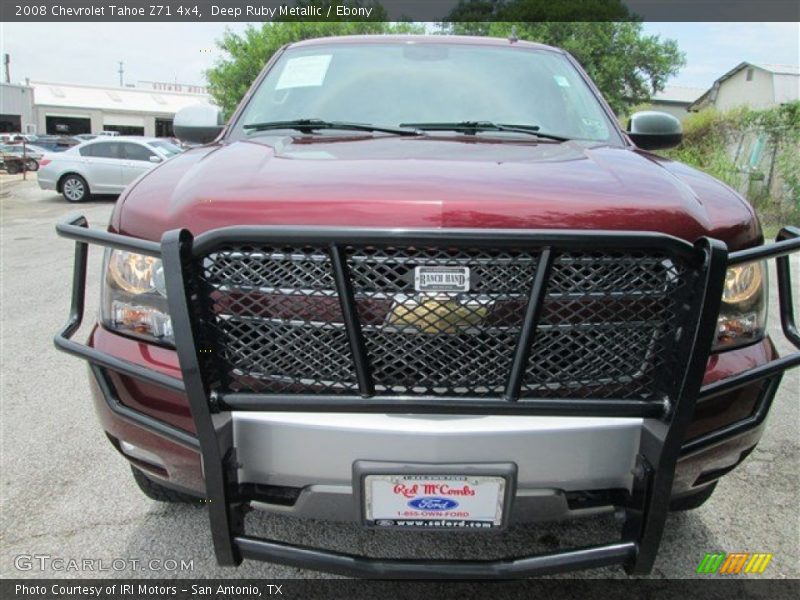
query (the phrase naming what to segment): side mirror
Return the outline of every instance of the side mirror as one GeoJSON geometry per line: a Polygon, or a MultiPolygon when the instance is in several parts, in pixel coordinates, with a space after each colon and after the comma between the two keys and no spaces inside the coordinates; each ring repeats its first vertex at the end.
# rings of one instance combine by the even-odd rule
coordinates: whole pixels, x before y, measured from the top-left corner
{"type": "Polygon", "coordinates": [[[627,130],[630,137],[635,144],[642,149],[651,150],[671,148],[680,144],[682,140],[682,127],[680,121],[675,117],[667,113],[654,111],[641,111],[633,114],[628,121],[627,130]]]}
{"type": "Polygon", "coordinates": [[[224,125],[221,112],[218,107],[208,104],[198,104],[183,108],[176,113],[173,123],[173,129],[176,136],[182,141],[195,144],[205,144],[211,142],[222,132],[224,125]]]}
{"type": "Polygon", "coordinates": [[[152,163],[158,163],[162,162],[162,159],[159,157],[155,155],[151,155],[148,160],[152,163]]]}

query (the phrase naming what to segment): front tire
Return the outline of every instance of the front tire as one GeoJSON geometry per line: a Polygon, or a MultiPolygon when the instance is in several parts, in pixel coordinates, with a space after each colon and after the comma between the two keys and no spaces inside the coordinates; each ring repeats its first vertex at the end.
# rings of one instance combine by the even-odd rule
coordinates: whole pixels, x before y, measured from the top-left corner
{"type": "Polygon", "coordinates": [[[87,183],[84,178],[76,174],[69,174],[63,180],[61,186],[62,193],[64,197],[68,202],[77,203],[86,201],[90,196],[89,188],[87,183]]]}
{"type": "Polygon", "coordinates": [[[201,497],[177,491],[162,485],[150,478],[141,470],[131,465],[131,467],[134,479],[142,492],[149,498],[160,502],[193,504],[197,505],[201,505],[201,497]]]}
{"type": "Polygon", "coordinates": [[[26,163],[26,170],[33,172],[38,171],[39,167],[39,163],[37,160],[33,159],[28,159],[26,163]]]}

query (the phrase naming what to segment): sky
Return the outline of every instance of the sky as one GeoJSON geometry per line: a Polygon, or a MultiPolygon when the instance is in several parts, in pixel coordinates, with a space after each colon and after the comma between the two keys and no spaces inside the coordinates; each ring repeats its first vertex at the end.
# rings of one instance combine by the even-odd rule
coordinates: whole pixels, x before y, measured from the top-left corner
{"type": "Polygon", "coordinates": [[[692,87],[708,88],[719,77],[742,62],[794,65],[800,64],[800,23],[778,22],[774,23],[645,23],[643,29],[648,34],[677,40],[679,47],[686,55],[686,64],[668,84],[692,87]]]}
{"type": "MultiPolygon", "coordinates": [[[[214,42],[229,28],[237,32],[244,30],[246,23],[196,23],[0,23],[0,52],[11,54],[11,80],[18,83],[27,78],[36,81],[106,85],[118,85],[118,62],[123,60],[125,83],[143,80],[201,84],[205,82],[204,73],[221,55],[214,42]]],[[[800,23],[644,23],[644,32],[677,40],[680,49],[686,53],[687,65],[667,84],[703,88],[709,87],[715,79],[743,61],[797,65],[800,61],[800,23]]]]}

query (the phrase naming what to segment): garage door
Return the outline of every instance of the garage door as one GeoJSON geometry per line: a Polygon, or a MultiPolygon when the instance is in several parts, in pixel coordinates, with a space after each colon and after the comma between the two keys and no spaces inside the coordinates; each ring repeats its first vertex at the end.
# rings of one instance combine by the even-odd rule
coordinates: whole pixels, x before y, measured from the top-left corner
{"type": "Polygon", "coordinates": [[[46,133],[50,135],[75,135],[87,133],[91,133],[91,122],[90,118],[72,116],[50,115],[45,115],[46,129],[46,133]]]}
{"type": "Polygon", "coordinates": [[[115,114],[108,114],[103,116],[103,130],[108,131],[116,131],[124,135],[144,135],[145,120],[143,116],[137,115],[115,114]]]}
{"type": "Polygon", "coordinates": [[[144,128],[145,124],[145,118],[140,115],[114,114],[107,114],[103,116],[103,122],[104,126],[110,125],[113,126],[136,127],[140,127],[144,128]]]}

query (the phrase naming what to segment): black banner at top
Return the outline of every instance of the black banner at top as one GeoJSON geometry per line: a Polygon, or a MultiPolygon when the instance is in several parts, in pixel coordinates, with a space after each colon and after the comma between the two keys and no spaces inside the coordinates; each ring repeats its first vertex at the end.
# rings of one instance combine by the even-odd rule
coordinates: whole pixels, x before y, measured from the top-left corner
{"type": "Polygon", "coordinates": [[[695,22],[800,21],[800,3],[796,0],[1,0],[0,5],[2,22],[191,22],[198,21],[253,22],[289,20],[308,21],[458,21],[462,22],[521,21],[674,21],[695,22]]]}

